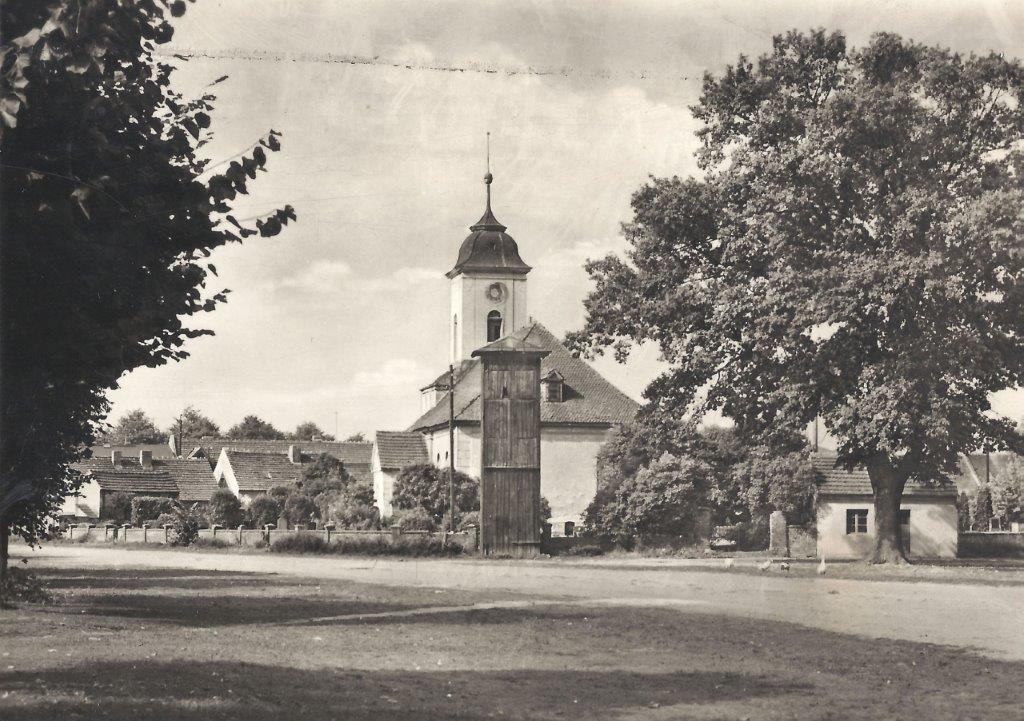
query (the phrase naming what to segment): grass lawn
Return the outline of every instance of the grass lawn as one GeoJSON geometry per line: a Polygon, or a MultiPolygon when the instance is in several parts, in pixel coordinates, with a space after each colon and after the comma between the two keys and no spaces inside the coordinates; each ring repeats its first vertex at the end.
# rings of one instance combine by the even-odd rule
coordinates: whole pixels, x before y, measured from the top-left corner
{"type": "Polygon", "coordinates": [[[180,570],[40,570],[61,603],[0,612],[0,719],[204,719],[620,719],[905,719],[1016,718],[1024,705],[1024,663],[994,661],[951,648],[834,634],[789,624],[719,616],[677,608],[598,607],[574,600],[276,577],[272,575],[180,570]]]}

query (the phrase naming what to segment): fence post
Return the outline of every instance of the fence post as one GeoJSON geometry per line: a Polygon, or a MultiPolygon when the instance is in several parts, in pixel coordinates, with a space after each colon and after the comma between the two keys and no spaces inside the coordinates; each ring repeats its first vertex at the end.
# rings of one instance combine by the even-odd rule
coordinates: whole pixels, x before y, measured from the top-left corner
{"type": "Polygon", "coordinates": [[[770,538],[769,549],[769,554],[789,557],[790,552],[787,521],[784,513],[780,511],[774,511],[770,514],[769,523],[770,538]]]}

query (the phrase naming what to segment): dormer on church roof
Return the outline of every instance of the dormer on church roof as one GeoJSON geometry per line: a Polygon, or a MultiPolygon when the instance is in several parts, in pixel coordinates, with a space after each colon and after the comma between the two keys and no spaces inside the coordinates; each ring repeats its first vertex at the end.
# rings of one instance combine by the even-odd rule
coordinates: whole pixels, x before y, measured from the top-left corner
{"type": "Polygon", "coordinates": [[[491,209],[491,184],[494,178],[489,171],[484,178],[487,190],[486,210],[478,222],[469,227],[471,232],[462,243],[456,264],[446,275],[450,279],[463,272],[499,272],[525,275],[532,269],[520,257],[515,240],[505,232],[507,228],[497,220],[491,209]]]}

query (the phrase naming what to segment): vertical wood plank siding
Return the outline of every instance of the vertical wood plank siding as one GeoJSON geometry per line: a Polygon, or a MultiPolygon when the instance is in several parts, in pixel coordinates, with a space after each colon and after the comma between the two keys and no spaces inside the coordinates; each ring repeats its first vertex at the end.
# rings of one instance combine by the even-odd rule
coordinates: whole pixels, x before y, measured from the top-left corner
{"type": "Polygon", "coordinates": [[[482,400],[481,515],[481,549],[483,553],[524,557],[534,555],[539,551],[540,537],[539,505],[540,501],[540,417],[539,396],[540,359],[536,355],[519,353],[502,353],[483,356],[482,400]]]}

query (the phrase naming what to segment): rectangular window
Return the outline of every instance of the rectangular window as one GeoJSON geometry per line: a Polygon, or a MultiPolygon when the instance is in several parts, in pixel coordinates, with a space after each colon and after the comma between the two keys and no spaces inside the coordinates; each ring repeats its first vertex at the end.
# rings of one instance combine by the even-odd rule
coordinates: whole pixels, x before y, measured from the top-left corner
{"type": "Polygon", "coordinates": [[[868,529],[867,518],[868,520],[868,509],[848,509],[846,512],[846,534],[863,533],[867,533],[868,529]]]}
{"type": "Polygon", "coordinates": [[[899,516],[900,524],[905,526],[910,524],[910,509],[900,509],[899,516]]]}

